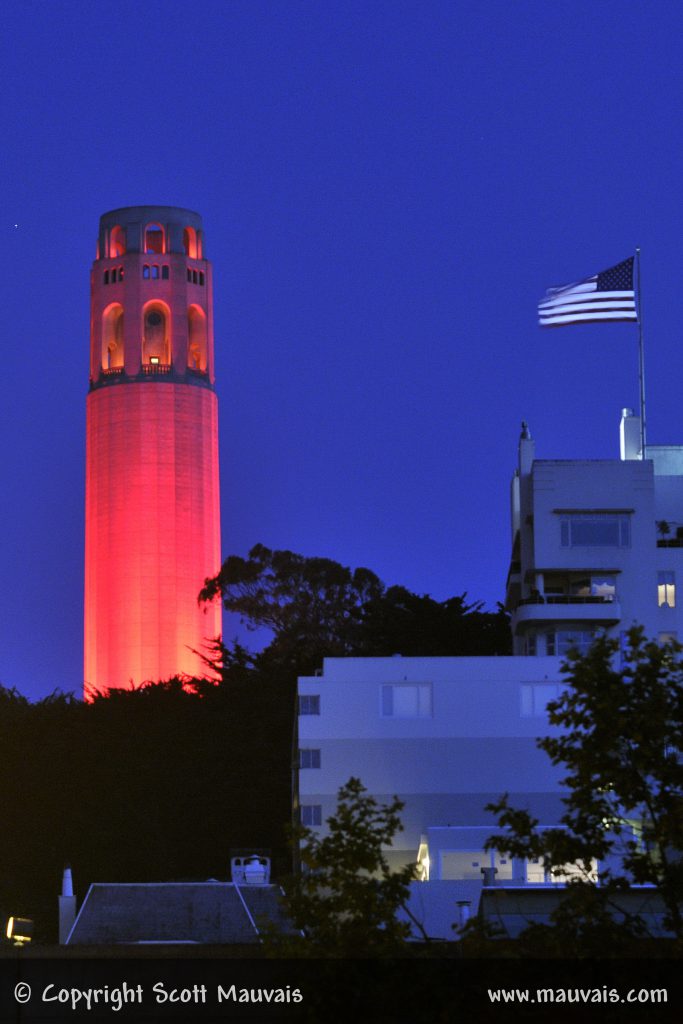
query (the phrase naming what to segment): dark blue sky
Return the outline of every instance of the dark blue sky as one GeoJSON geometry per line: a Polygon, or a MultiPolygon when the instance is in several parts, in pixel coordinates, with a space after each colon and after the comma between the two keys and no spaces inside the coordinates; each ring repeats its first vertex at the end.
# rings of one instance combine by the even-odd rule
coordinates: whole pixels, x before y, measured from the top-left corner
{"type": "Polygon", "coordinates": [[[593,325],[543,332],[536,326],[536,303],[546,287],[593,274],[642,249],[650,441],[683,442],[683,353],[679,344],[683,157],[681,38],[683,14],[679,4],[568,3],[344,2],[63,2],[10,4],[3,13],[0,61],[3,154],[0,173],[4,337],[0,388],[0,682],[33,696],[81,686],[85,395],[88,371],[88,277],[100,213],[132,203],[173,204],[197,209],[204,217],[207,254],[214,264],[218,388],[220,400],[223,552],[244,554],[255,541],[372,568],[384,579],[441,599],[465,591],[493,608],[502,595],[509,553],[508,489],[522,417],[529,420],[540,457],[615,457],[620,408],[637,404],[637,329],[627,325],[593,325]]]}

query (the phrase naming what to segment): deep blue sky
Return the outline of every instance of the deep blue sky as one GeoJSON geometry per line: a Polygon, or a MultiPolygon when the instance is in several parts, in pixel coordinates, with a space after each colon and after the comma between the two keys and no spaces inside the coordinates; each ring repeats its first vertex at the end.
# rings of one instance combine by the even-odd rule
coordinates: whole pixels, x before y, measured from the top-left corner
{"type": "Polygon", "coordinates": [[[88,278],[100,213],[116,207],[142,203],[190,206],[204,217],[207,254],[214,264],[218,388],[220,400],[223,552],[244,554],[256,542],[373,568],[383,579],[441,599],[465,591],[493,608],[502,595],[509,553],[508,490],[522,417],[529,420],[540,457],[615,457],[620,408],[637,404],[637,331],[629,325],[582,326],[544,332],[536,326],[536,303],[547,286],[571,281],[610,266],[642,247],[650,441],[683,441],[683,352],[680,341],[683,138],[680,4],[597,3],[319,2],[62,2],[7,5],[0,42],[3,348],[0,384],[0,682],[33,696],[81,686],[85,395],[88,371],[88,278]]]}

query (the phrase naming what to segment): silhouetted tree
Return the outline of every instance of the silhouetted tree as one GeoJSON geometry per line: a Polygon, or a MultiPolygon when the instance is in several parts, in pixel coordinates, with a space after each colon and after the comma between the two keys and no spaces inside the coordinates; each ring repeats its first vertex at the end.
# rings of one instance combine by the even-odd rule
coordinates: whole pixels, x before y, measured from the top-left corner
{"type": "Polygon", "coordinates": [[[440,603],[427,595],[417,596],[401,586],[386,588],[380,579],[368,569],[351,570],[329,559],[307,557],[287,551],[274,551],[257,544],[245,559],[234,555],[226,560],[217,576],[206,581],[200,600],[222,599],[226,610],[239,614],[249,629],[269,628],[274,637],[255,663],[260,669],[278,669],[305,675],[320,666],[323,658],[336,656],[421,655],[510,654],[511,640],[507,615],[501,610],[495,613],[484,612],[480,603],[467,604],[465,594],[440,603]]]}
{"type": "Polygon", "coordinates": [[[571,653],[566,662],[567,688],[549,707],[549,722],[564,729],[561,734],[537,741],[553,763],[566,768],[563,829],[537,831],[538,821],[526,811],[509,807],[507,795],[490,807],[507,833],[490,838],[488,846],[518,857],[539,858],[550,871],[561,872],[566,865],[577,865],[582,873],[568,887],[567,898],[553,916],[553,927],[535,926],[529,935],[538,950],[557,942],[566,953],[584,953],[590,942],[595,950],[604,949],[607,934],[623,947],[623,940],[643,934],[643,921],[613,910],[613,898],[634,883],[655,885],[666,909],[665,924],[679,939],[683,939],[683,668],[681,645],[646,641],[640,628],[630,630],[622,668],[615,668],[619,642],[603,636],[597,639],[586,656],[571,653]],[[603,862],[598,888],[590,873],[593,859],[603,862]]]}
{"type": "Polygon", "coordinates": [[[402,951],[411,931],[409,925],[397,917],[398,911],[407,903],[410,882],[415,872],[414,863],[397,870],[390,870],[384,851],[402,828],[399,813],[404,805],[397,797],[388,805],[381,805],[367,792],[359,779],[352,777],[339,789],[337,811],[328,820],[328,834],[322,837],[302,826],[293,830],[293,840],[301,844],[302,871],[286,888],[283,906],[286,917],[304,936],[270,934],[271,953],[318,957],[392,956],[402,951]]]}

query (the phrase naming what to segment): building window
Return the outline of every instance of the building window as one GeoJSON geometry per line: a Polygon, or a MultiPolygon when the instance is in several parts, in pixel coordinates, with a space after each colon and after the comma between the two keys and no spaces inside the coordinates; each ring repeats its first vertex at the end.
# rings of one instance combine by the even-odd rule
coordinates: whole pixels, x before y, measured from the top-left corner
{"type": "Polygon", "coordinates": [[[658,574],[658,607],[662,606],[675,607],[675,575],[673,571],[660,571],[658,574]]]}
{"type": "Polygon", "coordinates": [[[104,271],[103,282],[106,286],[109,282],[109,272],[107,269],[106,271],[104,271]]]}
{"type": "Polygon", "coordinates": [[[154,279],[159,279],[159,266],[157,265],[152,265],[151,268],[151,278],[154,279]]]}
{"type": "Polygon", "coordinates": [[[658,642],[661,644],[666,644],[677,643],[678,637],[677,631],[667,631],[665,632],[660,632],[658,635],[658,642]]]}
{"type": "Polygon", "coordinates": [[[309,805],[303,804],[300,808],[301,825],[308,827],[316,827],[322,825],[322,805],[309,805]]]}
{"type": "Polygon", "coordinates": [[[143,265],[142,274],[143,279],[149,279],[150,277],[150,266],[148,265],[143,265]]]}
{"type": "Polygon", "coordinates": [[[190,282],[192,281],[192,272],[190,268],[188,268],[187,271],[187,281],[190,282]]]}
{"type": "Polygon", "coordinates": [[[149,224],[145,230],[145,244],[144,249],[145,253],[151,253],[160,254],[164,252],[164,234],[163,227],[159,224],[149,224]]]}
{"type": "Polygon", "coordinates": [[[381,689],[381,713],[383,717],[402,717],[406,718],[423,717],[430,717],[432,713],[432,688],[430,683],[402,683],[398,684],[382,684],[381,689]]]}
{"type": "Polygon", "coordinates": [[[585,655],[595,639],[596,631],[589,629],[565,629],[563,630],[551,630],[546,633],[546,654],[552,656],[566,656],[570,650],[577,650],[580,655],[585,655]]]}
{"type": "Polygon", "coordinates": [[[570,584],[570,592],[571,596],[600,598],[606,601],[614,601],[616,594],[616,577],[613,575],[596,574],[586,578],[574,580],[570,584]]]}
{"type": "Polygon", "coordinates": [[[204,272],[199,271],[199,283],[202,287],[204,284],[204,272]]]}
{"type": "Polygon", "coordinates": [[[320,715],[320,695],[299,695],[299,715],[320,715]]]}
{"type": "Polygon", "coordinates": [[[183,246],[185,255],[191,258],[197,258],[197,235],[195,229],[189,226],[183,230],[183,246]]]}
{"type": "Polygon", "coordinates": [[[319,769],[321,766],[321,753],[320,749],[304,748],[299,750],[299,768],[304,769],[308,768],[319,769]]]}
{"type": "Polygon", "coordinates": [[[113,258],[120,257],[126,253],[126,242],[124,230],[119,224],[111,228],[110,236],[109,251],[108,255],[113,258]]]}
{"type": "Polygon", "coordinates": [[[167,280],[169,279],[169,266],[167,265],[163,265],[162,268],[162,279],[167,280]]]}
{"type": "Polygon", "coordinates": [[[124,269],[121,265],[118,269],[118,281],[123,281],[124,279],[124,269]]]}
{"type": "Polygon", "coordinates": [[[619,548],[630,547],[630,513],[599,513],[585,514],[573,513],[560,516],[560,535],[562,547],[615,547],[619,548]]]}
{"type": "Polygon", "coordinates": [[[520,688],[520,714],[524,717],[546,716],[548,703],[557,699],[560,691],[560,684],[522,684],[520,688]]]}
{"type": "Polygon", "coordinates": [[[206,314],[200,307],[193,305],[188,308],[188,366],[195,371],[207,372],[208,342],[206,314]]]}

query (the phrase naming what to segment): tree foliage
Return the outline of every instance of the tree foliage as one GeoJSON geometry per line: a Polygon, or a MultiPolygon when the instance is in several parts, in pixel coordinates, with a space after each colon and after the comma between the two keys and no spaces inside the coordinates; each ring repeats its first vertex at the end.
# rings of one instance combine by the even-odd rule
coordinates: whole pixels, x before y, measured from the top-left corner
{"type": "Polygon", "coordinates": [[[362,568],[351,570],[330,559],[307,557],[287,551],[273,551],[260,544],[253,547],[246,559],[233,555],[226,560],[217,576],[206,581],[200,595],[201,601],[222,598],[226,610],[239,614],[250,629],[268,628],[274,637],[260,657],[259,665],[266,670],[269,666],[306,674],[319,667],[324,657],[398,655],[412,656],[509,654],[512,647],[507,615],[501,610],[495,613],[483,612],[481,603],[467,603],[465,594],[439,602],[426,595],[418,596],[399,586],[388,587],[370,570],[362,568]]]}
{"type": "Polygon", "coordinates": [[[643,921],[613,911],[613,899],[634,883],[655,885],[666,909],[665,926],[683,940],[683,661],[679,644],[661,645],[645,639],[639,627],[628,633],[628,648],[623,654],[623,667],[615,668],[619,650],[618,641],[600,636],[586,655],[571,654],[564,667],[568,685],[558,699],[549,705],[549,721],[563,730],[560,734],[538,740],[538,746],[548,754],[553,764],[566,768],[563,829],[537,831],[539,822],[526,811],[509,807],[507,796],[489,807],[507,832],[489,840],[489,846],[516,856],[542,859],[549,870],[559,872],[567,865],[578,865],[583,874],[569,885],[569,897],[554,916],[555,934],[580,940],[577,946],[585,951],[587,935],[602,936],[611,928],[612,938],[643,934],[643,921]],[[597,888],[591,876],[592,859],[600,861],[600,884],[597,888]]]}
{"type": "Polygon", "coordinates": [[[231,849],[268,848],[276,875],[292,869],[286,831],[291,820],[292,693],[263,677],[256,686],[244,650],[225,650],[219,643],[211,658],[221,674],[220,681],[175,679],[134,689],[111,690],[88,704],[59,693],[34,705],[9,691],[0,690],[0,739],[4,769],[0,776],[0,793],[5,841],[0,858],[0,909],[6,913],[35,918],[38,940],[54,939],[57,895],[65,862],[72,864],[77,894],[82,900],[89,882],[199,879],[228,876],[231,849]]]}
{"type": "Polygon", "coordinates": [[[404,805],[397,797],[389,805],[382,805],[369,795],[358,778],[351,777],[339,790],[337,812],[327,820],[328,834],[322,837],[301,826],[293,830],[293,841],[301,844],[302,871],[288,886],[284,902],[285,913],[296,929],[303,933],[303,942],[288,937],[271,938],[272,947],[281,955],[296,953],[314,957],[338,957],[389,956],[402,950],[410,932],[409,924],[397,919],[397,911],[407,903],[410,882],[414,876],[414,864],[395,871],[390,870],[384,851],[402,827],[399,814],[404,805]]]}

